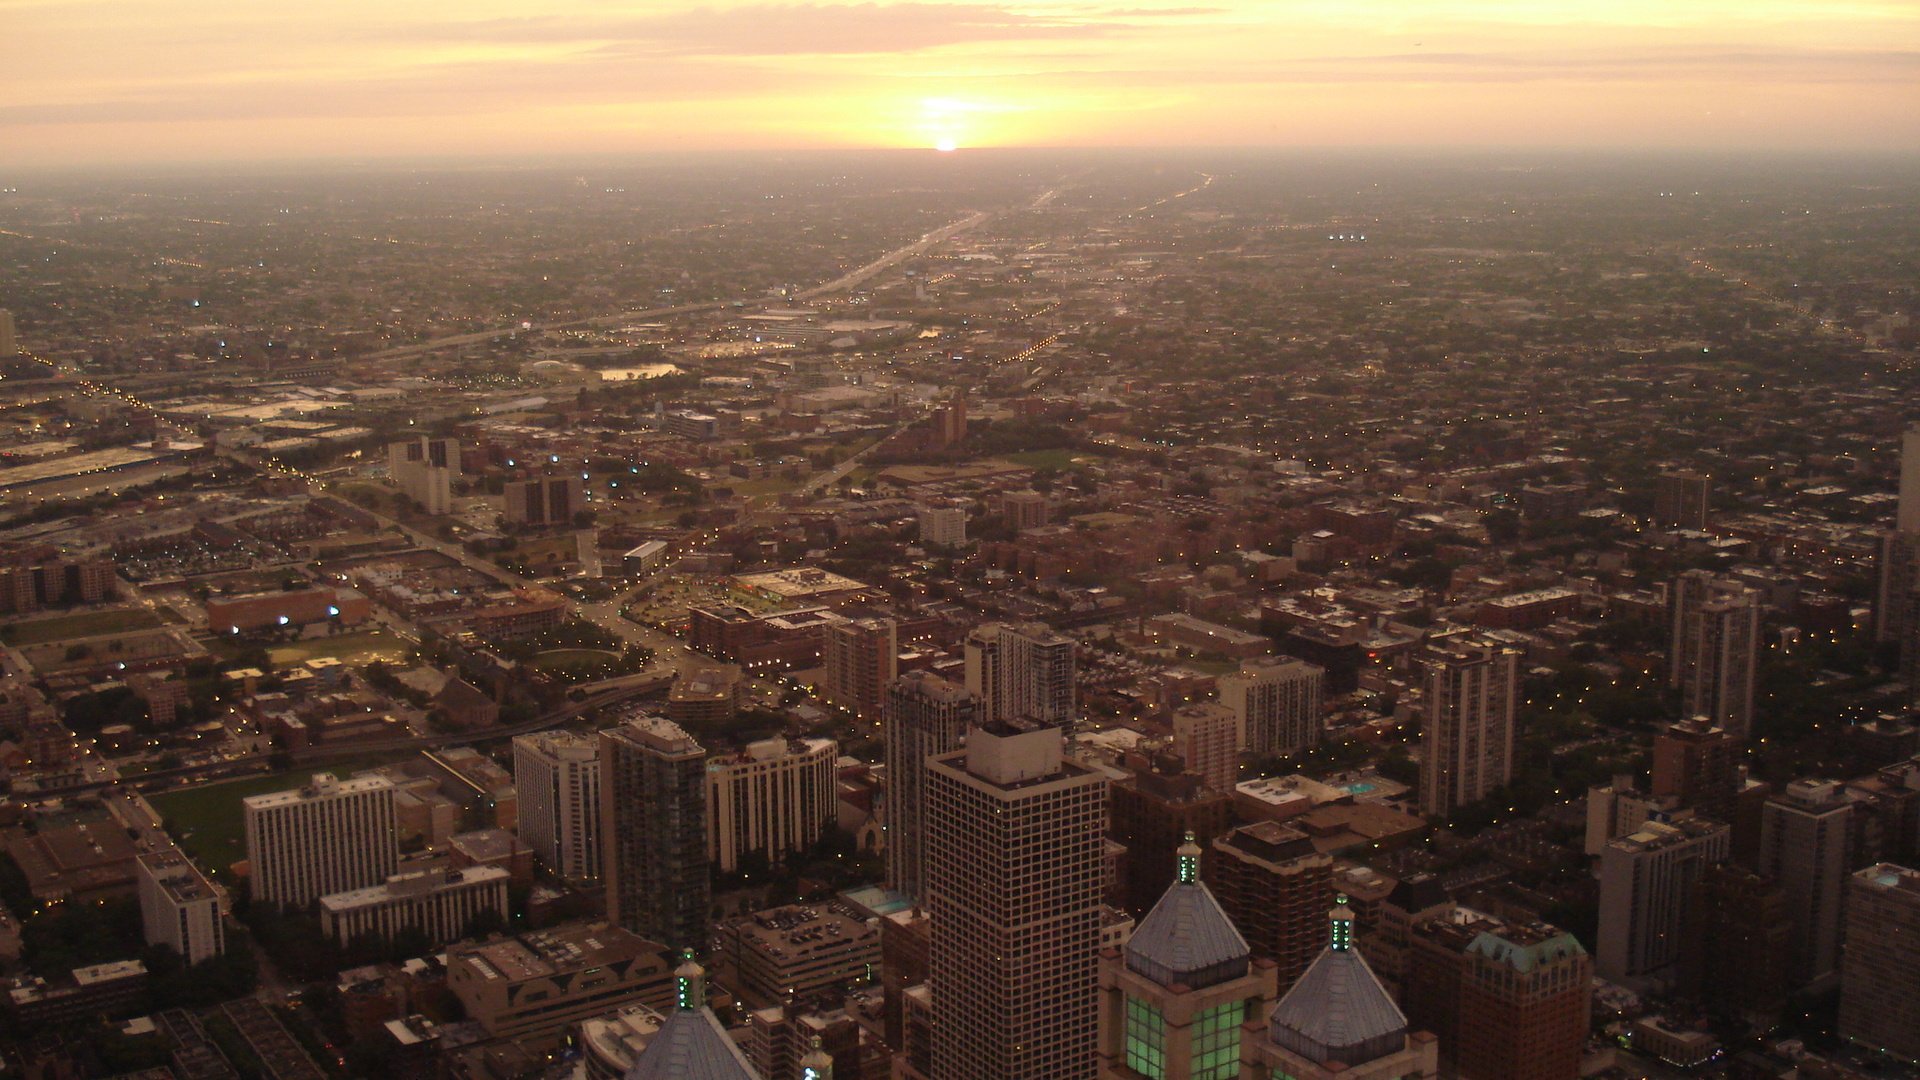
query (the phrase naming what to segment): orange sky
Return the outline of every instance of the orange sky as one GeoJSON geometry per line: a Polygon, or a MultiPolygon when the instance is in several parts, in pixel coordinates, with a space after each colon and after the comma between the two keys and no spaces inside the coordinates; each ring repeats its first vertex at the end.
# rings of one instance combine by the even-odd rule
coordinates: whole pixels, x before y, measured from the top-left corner
{"type": "Polygon", "coordinates": [[[199,0],[0,0],[0,165],[704,149],[739,147],[1119,145],[1664,147],[1911,150],[1920,145],[1920,0],[1116,0],[1109,2],[718,3],[461,0],[199,0]]]}

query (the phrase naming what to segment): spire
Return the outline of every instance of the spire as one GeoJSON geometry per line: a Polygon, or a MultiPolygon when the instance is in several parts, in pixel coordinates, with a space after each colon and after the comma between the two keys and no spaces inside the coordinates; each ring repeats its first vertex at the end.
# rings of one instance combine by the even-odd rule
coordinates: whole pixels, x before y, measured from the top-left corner
{"type": "Polygon", "coordinates": [[[692,949],[685,949],[683,953],[683,961],[674,971],[676,991],[676,1008],[685,1011],[698,1011],[705,1006],[705,970],[696,962],[692,949]]]}
{"type": "Polygon", "coordinates": [[[1184,836],[1184,842],[1177,850],[1177,880],[1180,885],[1197,885],[1199,878],[1199,865],[1202,852],[1196,841],[1195,834],[1189,829],[1184,836]]]}
{"type": "Polygon", "coordinates": [[[1348,952],[1352,946],[1354,917],[1348,906],[1348,898],[1343,895],[1336,898],[1336,905],[1330,912],[1331,930],[1329,948],[1335,952],[1348,952]]]}
{"type": "Polygon", "coordinates": [[[800,1059],[800,1080],[832,1080],[833,1068],[832,1058],[823,1050],[820,1035],[812,1036],[810,1051],[800,1059]]]}

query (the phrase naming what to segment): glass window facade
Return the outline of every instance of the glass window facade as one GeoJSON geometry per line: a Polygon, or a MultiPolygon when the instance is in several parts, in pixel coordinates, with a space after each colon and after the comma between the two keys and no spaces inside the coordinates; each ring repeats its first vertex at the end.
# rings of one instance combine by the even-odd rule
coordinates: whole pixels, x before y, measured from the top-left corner
{"type": "Polygon", "coordinates": [[[1150,1002],[1130,995],[1126,1002],[1124,1037],[1125,1063],[1127,1067],[1148,1080],[1166,1080],[1166,1024],[1163,1014],[1150,1002]]]}
{"type": "Polygon", "coordinates": [[[1192,1060],[1191,1075],[1194,1080],[1235,1080],[1240,1074],[1240,1039],[1245,1005],[1244,1001],[1236,1000],[1223,1003],[1201,1012],[1195,1019],[1192,1030],[1192,1060]]]}

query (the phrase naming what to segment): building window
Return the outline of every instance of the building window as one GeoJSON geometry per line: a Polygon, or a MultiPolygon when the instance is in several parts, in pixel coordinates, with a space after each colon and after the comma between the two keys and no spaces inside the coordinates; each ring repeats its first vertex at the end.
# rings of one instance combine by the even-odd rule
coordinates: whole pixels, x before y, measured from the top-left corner
{"type": "Polygon", "coordinates": [[[1124,1034],[1125,1060],[1127,1067],[1148,1080],[1166,1080],[1165,1059],[1166,1026],[1164,1017],[1157,1008],[1147,1001],[1130,996],[1127,1000],[1124,1034]]]}
{"type": "Polygon", "coordinates": [[[1193,1080],[1233,1080],[1240,1075],[1240,1030],[1244,1014],[1244,1001],[1234,1000],[1203,1010],[1193,1022],[1191,1073],[1193,1080]]]}

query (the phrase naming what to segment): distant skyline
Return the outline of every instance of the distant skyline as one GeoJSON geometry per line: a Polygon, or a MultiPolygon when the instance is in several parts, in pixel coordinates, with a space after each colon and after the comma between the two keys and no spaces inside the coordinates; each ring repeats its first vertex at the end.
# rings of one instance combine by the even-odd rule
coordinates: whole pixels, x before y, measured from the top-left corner
{"type": "Polygon", "coordinates": [[[1223,0],[1117,0],[1113,3],[969,2],[696,4],[657,0],[636,3],[334,0],[304,5],[213,0],[185,7],[142,0],[0,0],[0,167],[759,149],[1075,146],[1244,146],[1906,151],[1920,143],[1920,4],[1909,0],[1223,0]]]}

